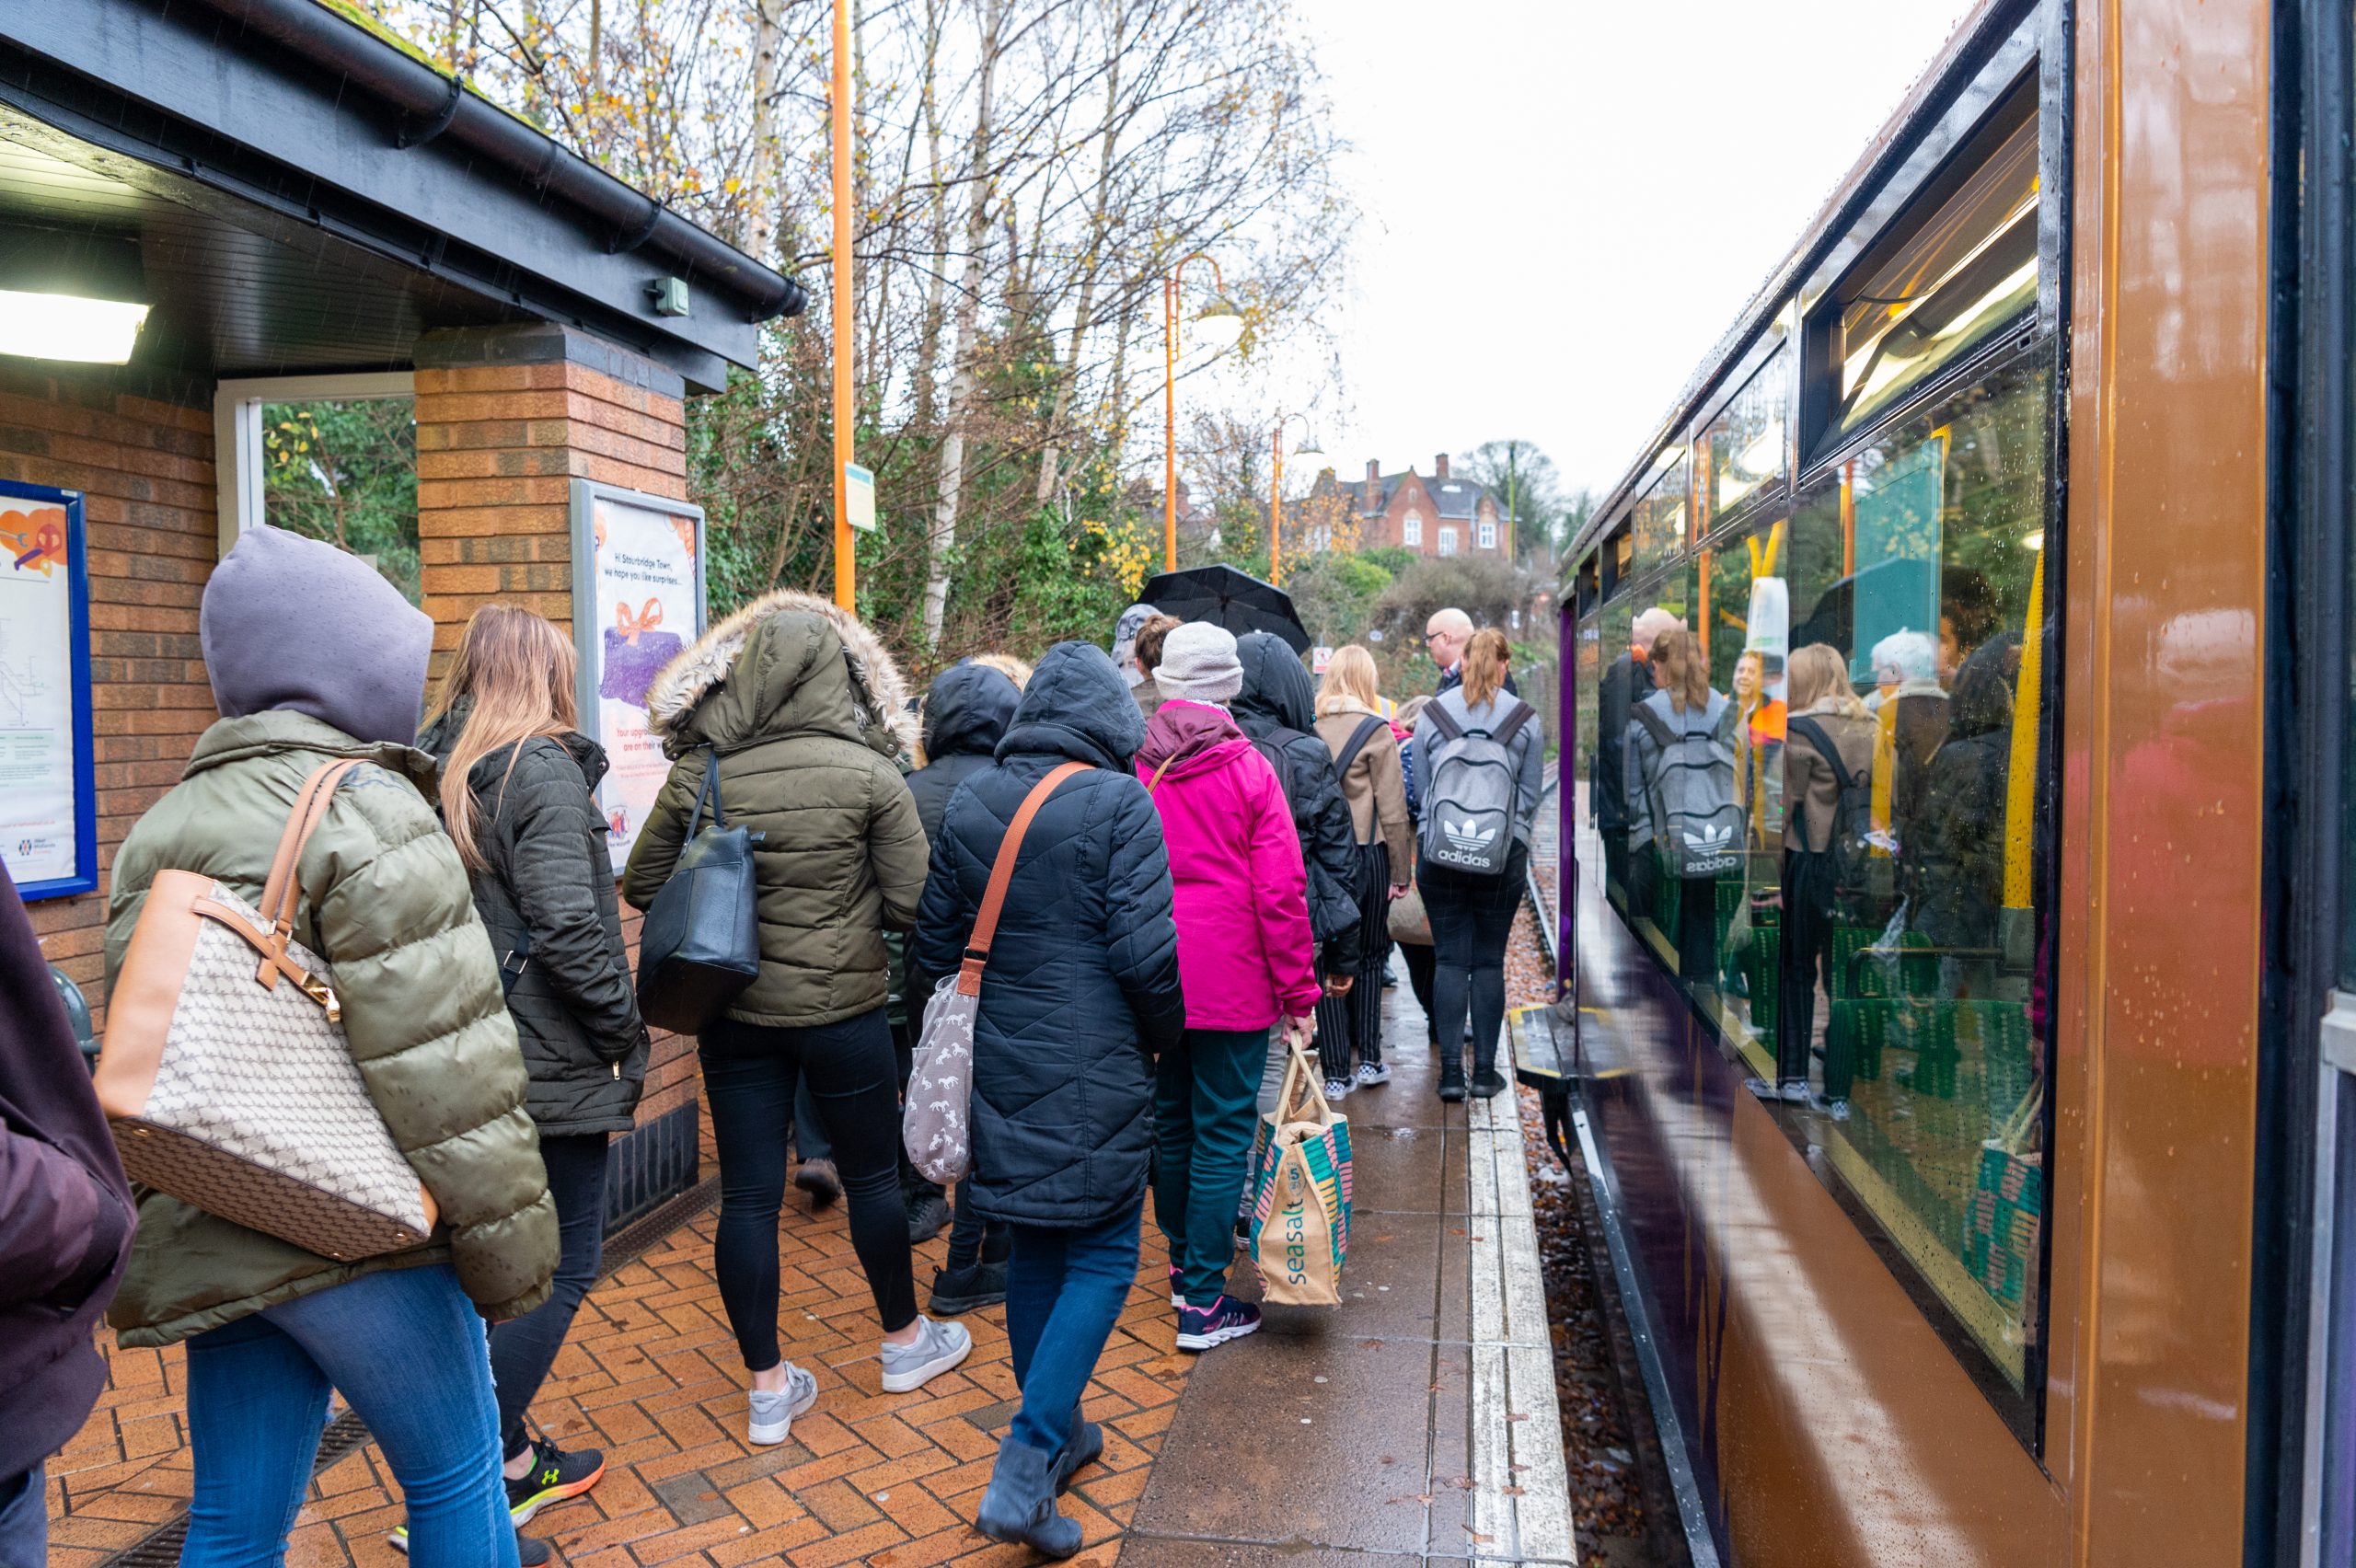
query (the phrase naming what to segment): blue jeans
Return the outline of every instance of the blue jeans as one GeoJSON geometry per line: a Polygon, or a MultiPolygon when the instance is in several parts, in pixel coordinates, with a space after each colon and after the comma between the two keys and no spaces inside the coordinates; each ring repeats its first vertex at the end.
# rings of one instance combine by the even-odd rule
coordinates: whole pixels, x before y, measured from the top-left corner
{"type": "Polygon", "coordinates": [[[1171,1262],[1181,1270],[1179,1290],[1193,1308],[1210,1309],[1223,1292],[1234,1249],[1234,1230],[1257,1121],[1257,1094],[1269,1051],[1268,1031],[1220,1031],[1187,1028],[1177,1043],[1158,1056],[1155,1103],[1158,1154],[1154,1195],[1157,1222],[1167,1239],[1171,1262]]]}
{"type": "Polygon", "coordinates": [[[17,1477],[0,1477],[0,1568],[43,1568],[47,1559],[47,1525],[45,1510],[45,1465],[38,1462],[17,1477]]]}
{"type": "Polygon", "coordinates": [[[524,1419],[561,1347],[580,1305],[596,1281],[600,1269],[609,1147],[608,1134],[544,1135],[539,1141],[549,1188],[560,1218],[560,1254],[548,1301],[532,1312],[491,1329],[490,1344],[503,1453],[510,1459],[524,1452],[529,1443],[524,1419]]]}
{"type": "Polygon", "coordinates": [[[1066,1228],[1013,1224],[1008,1269],[1006,1317],[1013,1370],[1022,1400],[1011,1431],[1017,1440],[1050,1456],[1064,1448],[1082,1394],[1136,1279],[1140,1255],[1141,1197],[1110,1219],[1088,1228],[1066,1228]]]}
{"type": "Polygon", "coordinates": [[[517,1547],[501,1480],[496,1411],[483,1326],[445,1263],[371,1274],[271,1308],[187,1341],[187,1401],[195,1483],[180,1568],[275,1568],[283,1562],[286,1538],[307,1490],[332,1387],[341,1391],[375,1437],[405,1497],[413,1568],[517,1568],[517,1547]]]}

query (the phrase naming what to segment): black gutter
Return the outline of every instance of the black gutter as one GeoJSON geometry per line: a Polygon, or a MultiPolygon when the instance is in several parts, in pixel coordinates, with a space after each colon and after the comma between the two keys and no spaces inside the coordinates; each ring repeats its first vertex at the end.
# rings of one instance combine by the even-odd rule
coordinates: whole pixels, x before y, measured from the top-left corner
{"type": "Polygon", "coordinates": [[[539,133],[525,122],[458,86],[452,78],[312,0],[197,0],[221,16],[343,77],[392,110],[402,127],[393,144],[404,149],[439,139],[459,145],[513,175],[527,189],[572,207],[605,230],[604,246],[610,255],[642,249],[677,268],[686,282],[724,294],[751,323],[801,313],[807,296],[797,282],[769,269],[539,133]]]}

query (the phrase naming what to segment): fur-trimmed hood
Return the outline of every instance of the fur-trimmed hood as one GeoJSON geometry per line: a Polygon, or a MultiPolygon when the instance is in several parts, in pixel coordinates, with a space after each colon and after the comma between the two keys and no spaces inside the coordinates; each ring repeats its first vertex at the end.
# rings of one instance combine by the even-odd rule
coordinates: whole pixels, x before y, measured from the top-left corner
{"type": "Polygon", "coordinates": [[[916,738],[905,679],[885,646],[861,621],[827,600],[800,591],[780,590],[762,596],[724,618],[662,670],[648,691],[649,725],[674,757],[704,744],[728,750],[786,733],[814,730],[840,732],[888,757],[911,747],[916,738]]]}

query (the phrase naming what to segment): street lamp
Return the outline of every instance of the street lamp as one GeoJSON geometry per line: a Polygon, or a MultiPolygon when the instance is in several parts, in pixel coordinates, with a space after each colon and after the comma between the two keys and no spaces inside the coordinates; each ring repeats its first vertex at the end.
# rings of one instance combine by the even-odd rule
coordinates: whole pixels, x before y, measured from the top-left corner
{"type": "Polygon", "coordinates": [[[1291,421],[1300,420],[1303,429],[1303,439],[1295,451],[1296,456],[1321,461],[1325,457],[1305,414],[1296,413],[1280,416],[1274,432],[1269,575],[1270,583],[1281,585],[1281,514],[1285,432],[1291,421]]]}
{"type": "Polygon", "coordinates": [[[856,613],[855,546],[849,519],[848,471],[853,456],[852,260],[852,131],[850,109],[851,70],[849,0],[834,0],[832,24],[832,71],[830,111],[832,152],[833,252],[831,275],[833,517],[836,603],[844,611],[856,613]]]}
{"type": "Polygon", "coordinates": [[[1242,314],[1224,295],[1224,282],[1215,259],[1199,251],[1182,258],[1165,277],[1165,571],[1177,570],[1175,479],[1175,381],[1178,347],[1178,306],[1182,274],[1187,263],[1199,259],[1211,266],[1217,295],[1196,318],[1195,326],[1215,352],[1232,347],[1241,338],[1244,323],[1242,314]]]}

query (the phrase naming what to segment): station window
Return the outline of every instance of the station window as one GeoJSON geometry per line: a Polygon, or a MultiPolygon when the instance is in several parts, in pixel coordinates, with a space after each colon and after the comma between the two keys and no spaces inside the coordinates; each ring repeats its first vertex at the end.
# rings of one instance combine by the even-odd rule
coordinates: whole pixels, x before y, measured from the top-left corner
{"type": "Polygon", "coordinates": [[[1458,552],[1459,532],[1454,526],[1442,525],[1438,531],[1438,554],[1442,557],[1454,557],[1458,552]]]}
{"type": "Polygon", "coordinates": [[[1479,547],[1484,549],[1496,549],[1498,544],[1498,525],[1493,521],[1484,520],[1478,525],[1479,547]]]}
{"type": "Polygon", "coordinates": [[[260,409],[264,515],[268,525],[329,542],[363,558],[415,604],[422,601],[414,398],[402,396],[263,403],[260,409]]]}
{"type": "Polygon", "coordinates": [[[1423,541],[1423,520],[1419,512],[1411,509],[1404,515],[1403,523],[1403,544],[1407,547],[1420,548],[1423,541]]]}

